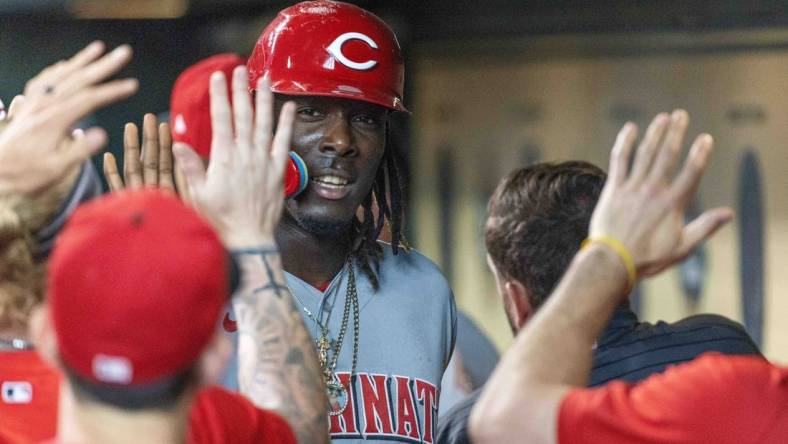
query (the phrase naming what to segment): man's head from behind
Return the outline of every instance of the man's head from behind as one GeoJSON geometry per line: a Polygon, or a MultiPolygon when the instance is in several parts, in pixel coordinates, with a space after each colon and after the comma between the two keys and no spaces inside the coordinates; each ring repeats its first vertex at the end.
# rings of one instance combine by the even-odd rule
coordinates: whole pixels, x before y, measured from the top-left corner
{"type": "Polygon", "coordinates": [[[544,163],[514,170],[501,181],[490,200],[485,228],[485,241],[488,253],[488,263],[495,276],[498,291],[503,298],[507,316],[514,331],[519,330],[552,291],[587,235],[590,219],[607,175],[596,166],[585,162],[572,161],[560,163],[544,163]]]}
{"type": "Polygon", "coordinates": [[[46,307],[33,327],[34,335],[46,353],[56,358],[68,377],[78,400],[124,409],[169,408],[203,377],[201,369],[217,367],[216,361],[225,359],[226,349],[216,335],[220,311],[227,301],[233,282],[232,262],[211,226],[175,197],[155,190],[114,194],[84,206],[77,210],[58,239],[50,261],[46,307]]]}

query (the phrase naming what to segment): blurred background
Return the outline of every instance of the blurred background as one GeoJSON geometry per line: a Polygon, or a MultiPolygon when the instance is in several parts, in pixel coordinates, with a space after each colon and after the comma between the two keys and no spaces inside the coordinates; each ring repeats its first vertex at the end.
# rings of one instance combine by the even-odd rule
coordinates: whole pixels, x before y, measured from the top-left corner
{"type": "MultiPolygon", "coordinates": [[[[413,245],[439,264],[451,282],[459,305],[503,349],[513,340],[485,264],[481,231],[487,200],[499,179],[514,167],[540,161],[582,159],[604,166],[617,130],[629,119],[644,127],[657,112],[683,106],[691,113],[690,135],[709,131],[716,139],[716,154],[694,204],[696,210],[731,204],[737,211],[737,220],[680,268],[641,284],[633,300],[643,319],[671,321],[696,312],[716,312],[743,322],[771,359],[788,362],[788,108],[788,0],[605,1],[489,0],[482,2],[440,0],[352,1],[378,14],[395,29],[407,58],[406,103],[414,115],[399,117],[395,125],[407,165],[409,224],[406,234],[413,245]]],[[[287,2],[268,0],[0,0],[0,97],[7,103],[39,69],[71,54],[96,38],[112,46],[127,42],[135,48],[135,59],[122,75],[139,77],[142,87],[136,97],[99,112],[91,121],[109,130],[111,151],[121,151],[123,123],[140,122],[144,112],[166,112],[173,82],[181,70],[209,55],[229,51],[248,55],[262,29],[287,2]]]]}

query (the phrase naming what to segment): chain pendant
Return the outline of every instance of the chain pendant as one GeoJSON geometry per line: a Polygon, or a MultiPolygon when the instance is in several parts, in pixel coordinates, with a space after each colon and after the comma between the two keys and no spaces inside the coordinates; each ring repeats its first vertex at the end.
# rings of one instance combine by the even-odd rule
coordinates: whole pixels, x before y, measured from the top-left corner
{"type": "Polygon", "coordinates": [[[339,416],[344,412],[347,406],[349,399],[347,390],[334,374],[332,374],[332,378],[326,385],[326,390],[329,407],[329,416],[339,416]]]}
{"type": "Polygon", "coordinates": [[[328,401],[328,412],[330,416],[338,416],[344,413],[349,401],[349,394],[348,389],[341,382],[334,372],[336,368],[346,333],[348,329],[349,318],[352,310],[353,320],[353,340],[352,363],[348,380],[352,381],[357,366],[359,338],[359,306],[352,260],[349,256],[347,260],[348,272],[348,280],[342,319],[337,338],[330,339],[327,325],[323,325],[306,307],[294,292],[293,295],[301,305],[308,318],[312,320],[321,330],[320,337],[314,341],[323,375],[328,401]]]}
{"type": "Polygon", "coordinates": [[[317,342],[318,355],[321,365],[321,366],[325,366],[328,360],[328,351],[330,344],[328,339],[325,335],[321,335],[320,339],[317,342]]]}

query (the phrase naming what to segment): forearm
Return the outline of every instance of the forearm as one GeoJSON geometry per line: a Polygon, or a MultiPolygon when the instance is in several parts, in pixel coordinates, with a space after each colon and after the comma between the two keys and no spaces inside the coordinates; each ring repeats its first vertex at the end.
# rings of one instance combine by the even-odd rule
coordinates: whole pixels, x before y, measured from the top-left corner
{"type": "Polygon", "coordinates": [[[243,283],[233,302],[236,316],[239,336],[238,353],[240,391],[260,407],[276,411],[286,419],[294,431],[300,443],[328,443],[326,409],[327,401],[313,342],[293,302],[282,271],[280,255],[272,245],[257,252],[250,250],[236,256],[243,272],[243,283]]]}
{"type": "Polygon", "coordinates": [[[555,442],[555,431],[560,400],[571,386],[585,386],[590,372],[593,344],[607,323],[614,309],[620,302],[627,278],[622,262],[612,251],[600,246],[592,246],[577,255],[561,281],[546,303],[520,333],[488,382],[471,418],[471,431],[478,442],[499,442],[518,436],[534,437],[534,442],[555,442]]]}

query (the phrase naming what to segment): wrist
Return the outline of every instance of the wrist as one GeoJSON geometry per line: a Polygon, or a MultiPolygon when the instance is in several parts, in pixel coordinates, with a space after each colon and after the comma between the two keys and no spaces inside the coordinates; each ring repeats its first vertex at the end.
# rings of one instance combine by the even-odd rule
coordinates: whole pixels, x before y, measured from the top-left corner
{"type": "Polygon", "coordinates": [[[630,279],[630,273],[627,266],[622,258],[617,251],[606,244],[597,242],[593,242],[586,245],[580,252],[583,258],[589,260],[598,265],[601,274],[598,278],[603,278],[620,287],[622,294],[628,294],[636,283],[630,279]]]}
{"type": "Polygon", "coordinates": [[[274,235],[272,234],[265,234],[258,231],[236,231],[222,236],[223,243],[227,249],[232,251],[263,247],[266,248],[276,248],[277,246],[274,235]]]}
{"type": "Polygon", "coordinates": [[[594,245],[602,247],[615,255],[623,266],[626,272],[627,280],[627,292],[634,288],[637,278],[637,270],[632,256],[629,250],[624,244],[614,237],[603,235],[587,237],[581,244],[581,250],[594,245]]]}

